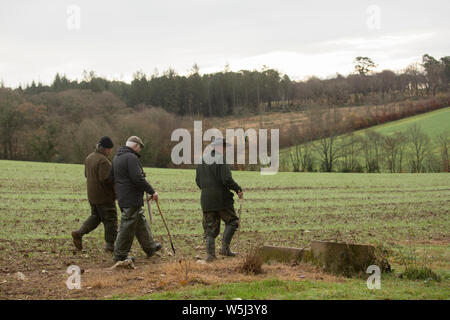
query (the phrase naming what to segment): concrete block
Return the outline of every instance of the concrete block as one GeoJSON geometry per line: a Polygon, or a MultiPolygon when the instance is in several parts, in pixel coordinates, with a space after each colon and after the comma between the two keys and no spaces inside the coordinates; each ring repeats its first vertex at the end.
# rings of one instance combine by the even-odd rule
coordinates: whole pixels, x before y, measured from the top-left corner
{"type": "Polygon", "coordinates": [[[330,242],[316,241],[312,241],[311,246],[311,251],[314,262],[323,268],[327,272],[335,274],[348,276],[362,272],[366,272],[368,265],[377,264],[377,259],[374,247],[369,245],[362,245],[330,242]]]}
{"type": "Polygon", "coordinates": [[[303,259],[304,249],[298,248],[285,247],[269,246],[266,245],[258,248],[258,254],[262,257],[265,262],[272,260],[280,262],[299,262],[303,259]]]}

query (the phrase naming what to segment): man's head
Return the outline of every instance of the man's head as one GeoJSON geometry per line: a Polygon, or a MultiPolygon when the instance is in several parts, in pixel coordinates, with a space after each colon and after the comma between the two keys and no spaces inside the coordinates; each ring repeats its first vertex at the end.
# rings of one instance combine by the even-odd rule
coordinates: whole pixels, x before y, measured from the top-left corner
{"type": "Polygon", "coordinates": [[[97,149],[102,152],[107,156],[109,156],[111,153],[114,146],[112,141],[109,136],[105,136],[101,138],[97,145],[97,149]]]}
{"type": "Polygon", "coordinates": [[[139,137],[136,136],[132,136],[128,138],[126,142],[126,146],[130,148],[139,153],[144,147],[144,145],[142,141],[139,137]]]}

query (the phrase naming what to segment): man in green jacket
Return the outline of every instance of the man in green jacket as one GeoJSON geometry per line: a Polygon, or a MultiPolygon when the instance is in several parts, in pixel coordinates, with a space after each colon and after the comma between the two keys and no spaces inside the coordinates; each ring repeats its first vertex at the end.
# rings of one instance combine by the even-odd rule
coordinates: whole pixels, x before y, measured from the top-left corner
{"type": "Polygon", "coordinates": [[[109,252],[114,252],[114,243],[116,239],[118,226],[117,217],[117,212],[115,202],[116,195],[115,194],[113,181],[109,177],[111,162],[107,157],[112,153],[113,143],[109,137],[105,136],[100,139],[94,152],[88,155],[85,161],[85,176],[87,180],[87,194],[91,209],[91,215],[83,224],[79,230],[72,232],[73,243],[78,250],[82,250],[82,237],[97,228],[97,226],[103,221],[106,245],[105,250],[109,252]]]}
{"type": "Polygon", "coordinates": [[[210,262],[216,259],[215,250],[215,238],[219,235],[221,219],[225,222],[225,228],[222,240],[222,248],[219,253],[225,256],[235,256],[235,253],[230,250],[230,244],[233,236],[238,227],[239,220],[234,209],[234,203],[232,190],[238,194],[239,199],[243,198],[242,188],[233,180],[229,165],[225,161],[223,151],[228,144],[224,139],[215,139],[212,145],[213,149],[210,155],[204,157],[202,163],[196,167],[196,181],[197,185],[201,190],[201,205],[203,213],[203,224],[207,255],[206,261],[210,262]]]}

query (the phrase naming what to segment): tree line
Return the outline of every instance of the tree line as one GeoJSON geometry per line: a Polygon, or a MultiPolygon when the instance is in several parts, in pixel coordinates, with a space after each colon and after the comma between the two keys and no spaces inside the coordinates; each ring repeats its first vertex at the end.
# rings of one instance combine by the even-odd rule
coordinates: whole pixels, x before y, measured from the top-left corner
{"type": "Polygon", "coordinates": [[[130,108],[137,108],[141,105],[161,107],[168,112],[183,116],[196,117],[194,116],[218,117],[236,114],[284,110],[288,111],[301,110],[312,104],[317,105],[355,106],[366,104],[381,104],[389,102],[434,95],[438,92],[447,91],[450,80],[450,56],[437,59],[425,53],[422,58],[422,63],[412,64],[399,73],[388,70],[375,72],[376,65],[369,57],[358,57],[354,60],[355,72],[345,77],[338,74],[333,78],[323,80],[313,76],[304,81],[292,81],[289,77],[276,70],[265,67],[259,71],[242,70],[238,72],[231,71],[227,65],[223,71],[210,74],[200,74],[198,65],[194,64],[189,75],[179,75],[172,68],[160,74],[156,70],[151,76],[139,70],[135,73],[132,82],[113,81],[97,76],[94,71],[85,72],[81,81],[68,79],[65,75],[57,74],[51,86],[33,82],[17,89],[27,95],[32,95],[47,92],[60,92],[71,89],[86,89],[96,92],[111,91],[130,108]]]}
{"type": "Polygon", "coordinates": [[[31,83],[24,88],[11,89],[0,85],[0,159],[82,163],[86,155],[90,153],[101,136],[109,135],[117,146],[123,144],[126,138],[132,135],[141,136],[150,146],[143,151],[142,160],[145,166],[171,167],[170,155],[171,151],[170,134],[177,128],[192,128],[192,119],[200,120],[210,116],[218,117],[233,114],[240,116],[273,111],[303,110],[312,121],[311,126],[324,129],[305,135],[303,125],[290,128],[280,128],[280,147],[287,147],[330,136],[330,130],[315,114],[326,110],[337,109],[344,111],[346,105],[376,104],[366,110],[382,110],[378,113],[347,114],[345,120],[346,127],[343,133],[449,105],[447,100],[433,98],[425,104],[413,103],[432,95],[448,91],[449,73],[449,57],[438,59],[424,55],[422,64],[408,67],[406,71],[399,73],[388,71],[374,72],[375,63],[367,57],[358,57],[355,61],[355,73],[346,77],[340,76],[323,80],[313,77],[306,81],[292,81],[286,76],[273,69],[233,72],[226,68],[223,72],[201,75],[196,65],[189,76],[181,76],[170,70],[160,75],[155,73],[150,77],[141,72],[137,73],[131,83],[108,80],[86,72],[82,81],[70,80],[58,73],[51,85],[31,83]],[[391,110],[393,104],[386,101],[398,101],[404,104],[391,110]]]}
{"type": "Polygon", "coordinates": [[[145,166],[168,167],[171,162],[170,158],[171,146],[168,142],[172,131],[181,126],[187,126],[184,120],[160,108],[147,107],[137,110],[130,109],[115,95],[109,91],[99,92],[94,92],[90,90],[73,89],[59,92],[44,92],[24,98],[19,92],[0,87],[0,159],[74,163],[83,163],[86,156],[94,150],[96,144],[102,136],[109,135],[112,139],[116,148],[124,144],[127,138],[132,135],[138,135],[145,141],[146,147],[142,152],[142,161],[145,166]]]}

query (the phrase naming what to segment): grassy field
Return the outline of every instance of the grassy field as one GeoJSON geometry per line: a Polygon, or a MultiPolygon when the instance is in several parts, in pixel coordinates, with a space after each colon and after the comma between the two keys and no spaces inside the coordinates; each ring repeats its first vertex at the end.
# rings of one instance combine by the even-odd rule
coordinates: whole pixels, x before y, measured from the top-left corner
{"type": "Polygon", "coordinates": [[[415,299],[449,299],[449,291],[441,284],[430,283],[404,280],[389,276],[385,276],[382,281],[382,286],[380,290],[368,290],[365,282],[358,279],[350,279],[344,282],[310,281],[298,281],[271,279],[248,282],[239,282],[223,284],[217,284],[209,287],[199,286],[184,289],[158,293],[141,297],[145,299],[149,298],[154,299],[174,299],[178,300],[189,299],[233,299],[237,298],[246,299],[302,300],[333,299],[404,299],[408,297],[415,299]]]}
{"type": "MultiPolygon", "coordinates": [[[[450,130],[450,107],[446,107],[448,108],[441,109],[410,117],[395,121],[390,122],[370,128],[377,132],[381,134],[386,135],[392,134],[396,132],[405,132],[411,125],[416,124],[421,126],[424,131],[432,139],[441,133],[446,130],[450,130]]],[[[355,132],[360,135],[369,129],[365,129],[355,132]]]]}
{"type": "MultiPolygon", "coordinates": [[[[160,194],[160,204],[171,231],[177,251],[177,258],[171,257],[165,248],[157,260],[146,260],[136,241],[131,251],[138,259],[136,270],[126,270],[115,273],[107,270],[113,264],[111,255],[103,252],[103,226],[85,237],[85,250],[81,253],[74,252],[69,232],[77,229],[90,213],[86,195],[83,166],[79,165],[0,161],[0,298],[122,298],[183,299],[240,297],[247,299],[349,298],[362,299],[414,299],[431,298],[448,299],[450,292],[450,259],[448,246],[450,238],[450,183],[449,174],[368,174],[282,173],[272,176],[262,176],[257,172],[234,172],[234,178],[243,186],[245,194],[242,216],[242,228],[231,247],[241,253],[241,258],[220,260],[211,266],[203,266],[195,263],[195,256],[204,256],[202,236],[202,217],[199,201],[200,194],[195,184],[195,170],[185,170],[145,168],[149,180],[160,194]],[[401,279],[397,276],[403,267],[395,259],[391,261],[396,272],[383,278],[382,290],[372,291],[366,288],[364,279],[348,279],[326,275],[317,270],[309,270],[307,266],[264,265],[265,274],[257,276],[248,276],[237,273],[236,268],[242,260],[242,255],[256,245],[265,244],[301,247],[307,246],[311,240],[324,240],[389,246],[396,252],[412,252],[417,255],[426,254],[428,263],[442,278],[441,282],[429,282],[401,279]],[[76,264],[84,269],[82,290],[69,291],[65,286],[66,269],[69,264],[76,264]],[[177,261],[180,256],[191,263],[192,280],[183,282],[180,278],[182,273],[177,261]],[[13,274],[19,271],[30,279],[26,282],[17,281],[13,274]]],[[[154,218],[153,232],[156,240],[162,241],[166,249],[170,247],[161,219],[157,214],[154,218]]]]}

